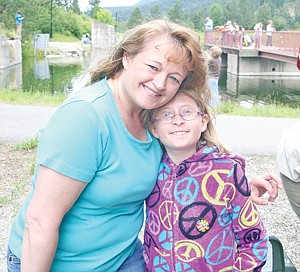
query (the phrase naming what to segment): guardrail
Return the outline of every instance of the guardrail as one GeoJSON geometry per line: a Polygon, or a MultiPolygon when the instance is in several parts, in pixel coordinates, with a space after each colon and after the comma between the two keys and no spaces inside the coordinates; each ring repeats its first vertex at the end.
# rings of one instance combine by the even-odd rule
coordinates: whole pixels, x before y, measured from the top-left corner
{"type": "Polygon", "coordinates": [[[266,31],[263,31],[262,35],[260,48],[255,48],[254,43],[255,36],[254,31],[248,30],[242,31],[238,31],[233,32],[225,31],[205,31],[204,38],[204,42],[205,46],[211,46],[216,45],[221,47],[234,48],[242,50],[243,49],[251,49],[251,48],[259,50],[268,49],[274,51],[282,51],[279,53],[284,54],[291,55],[296,57],[298,55],[298,51],[300,44],[300,31],[283,31],[273,32],[272,37],[272,47],[266,47],[267,38],[266,31]]]}

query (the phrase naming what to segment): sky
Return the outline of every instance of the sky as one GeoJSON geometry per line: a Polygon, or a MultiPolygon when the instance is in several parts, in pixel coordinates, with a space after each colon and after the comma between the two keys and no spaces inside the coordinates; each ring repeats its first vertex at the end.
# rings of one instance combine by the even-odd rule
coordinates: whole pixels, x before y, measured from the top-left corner
{"type": "MultiPolygon", "coordinates": [[[[103,7],[110,7],[127,6],[131,6],[135,4],[141,0],[101,0],[100,6],[103,7]]],[[[82,10],[86,10],[86,9],[88,5],[88,0],[79,0],[79,5],[81,9],[82,10]]]]}

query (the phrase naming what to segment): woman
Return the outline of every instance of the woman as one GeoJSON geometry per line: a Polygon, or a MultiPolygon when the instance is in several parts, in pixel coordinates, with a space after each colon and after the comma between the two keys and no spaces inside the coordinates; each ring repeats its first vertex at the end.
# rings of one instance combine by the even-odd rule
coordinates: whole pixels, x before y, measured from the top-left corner
{"type": "Polygon", "coordinates": [[[214,46],[210,48],[210,58],[208,61],[208,71],[209,83],[211,90],[211,100],[210,105],[214,107],[215,107],[219,106],[220,102],[219,92],[218,81],[219,83],[220,72],[222,61],[221,57],[222,53],[222,49],[218,46],[214,46]]]}
{"type": "MultiPolygon", "coordinates": [[[[22,272],[42,271],[143,271],[144,267],[142,252],[142,245],[138,238],[138,234],[143,224],[143,203],[154,186],[162,152],[158,142],[148,132],[142,124],[141,115],[144,109],[154,109],[168,102],[180,88],[195,89],[203,95],[203,99],[209,100],[209,90],[206,83],[206,68],[197,34],[189,29],[163,20],[157,20],[138,26],[127,33],[111,55],[100,63],[97,70],[91,74],[92,85],[73,94],[60,106],[40,135],[36,170],[32,181],[33,188],[17,216],[10,236],[8,254],[8,271],[20,271],[20,259],[22,255],[22,272]]],[[[256,183],[265,183],[274,198],[277,193],[277,187],[257,178],[256,183]]],[[[272,179],[272,174],[266,177],[272,179]]]]}

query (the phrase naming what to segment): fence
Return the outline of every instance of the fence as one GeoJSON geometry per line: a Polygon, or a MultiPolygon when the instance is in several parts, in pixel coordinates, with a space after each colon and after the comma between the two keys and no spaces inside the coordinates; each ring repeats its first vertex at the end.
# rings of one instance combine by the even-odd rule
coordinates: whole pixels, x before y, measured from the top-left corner
{"type": "MultiPolygon", "coordinates": [[[[254,48],[254,31],[248,30],[236,32],[222,31],[205,31],[204,40],[204,44],[207,46],[211,46],[216,45],[222,47],[234,48],[243,49],[249,49],[254,48]],[[252,41],[248,43],[247,40],[249,37],[252,41]]],[[[269,49],[273,51],[281,51],[294,56],[297,56],[300,43],[300,31],[283,31],[273,32],[272,39],[273,47],[267,47],[266,44],[267,40],[267,36],[265,31],[263,31],[262,36],[260,49],[269,49]]]]}

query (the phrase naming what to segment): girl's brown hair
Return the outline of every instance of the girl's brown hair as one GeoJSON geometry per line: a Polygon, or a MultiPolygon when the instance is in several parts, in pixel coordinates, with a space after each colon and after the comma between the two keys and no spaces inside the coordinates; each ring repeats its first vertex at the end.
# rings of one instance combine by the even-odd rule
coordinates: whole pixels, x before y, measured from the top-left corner
{"type": "MultiPolygon", "coordinates": [[[[195,102],[200,111],[206,114],[208,119],[207,127],[205,131],[201,133],[201,137],[199,139],[197,143],[197,150],[198,150],[203,146],[205,145],[210,146],[217,146],[220,152],[220,153],[229,152],[229,151],[223,144],[219,138],[216,131],[214,126],[213,121],[215,121],[214,115],[211,111],[210,113],[210,108],[209,104],[205,102],[201,96],[196,92],[191,90],[181,90],[180,93],[185,95],[193,99],[195,102]]],[[[152,110],[147,110],[147,118],[144,119],[144,123],[151,131],[151,127],[153,124],[153,117],[155,113],[156,109],[152,110]]]]}

